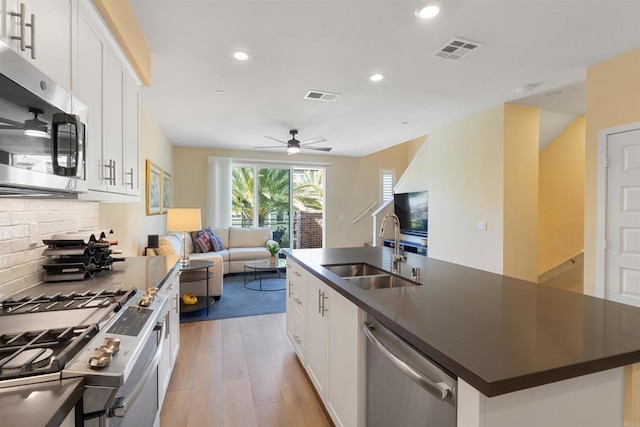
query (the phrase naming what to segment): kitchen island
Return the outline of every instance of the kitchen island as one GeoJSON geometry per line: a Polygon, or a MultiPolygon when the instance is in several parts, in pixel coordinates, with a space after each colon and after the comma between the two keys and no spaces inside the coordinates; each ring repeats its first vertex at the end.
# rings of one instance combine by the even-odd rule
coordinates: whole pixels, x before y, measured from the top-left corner
{"type": "Polygon", "coordinates": [[[318,280],[394,332],[440,366],[458,378],[458,426],[494,426],[517,421],[517,425],[572,425],[613,426],[622,424],[623,376],[622,367],[640,362],[640,308],[560,290],[471,268],[410,254],[401,267],[401,275],[410,279],[413,266],[421,269],[420,285],[386,289],[365,290],[322,266],[327,265],[365,263],[391,272],[392,249],[383,247],[290,250],[287,256],[301,266],[313,280],[318,280]],[[538,419],[521,419],[532,414],[539,414],[538,419]]]}

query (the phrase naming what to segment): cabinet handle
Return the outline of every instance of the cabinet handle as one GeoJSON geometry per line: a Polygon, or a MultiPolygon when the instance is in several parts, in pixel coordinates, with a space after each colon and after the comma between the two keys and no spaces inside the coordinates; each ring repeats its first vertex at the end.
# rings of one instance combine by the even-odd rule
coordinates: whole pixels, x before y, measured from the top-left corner
{"type": "Polygon", "coordinates": [[[177,292],[174,298],[175,302],[174,310],[175,308],[175,313],[178,314],[179,306],[179,299],[178,294],[177,292]]]}
{"type": "Polygon", "coordinates": [[[288,283],[289,283],[289,288],[288,297],[291,297],[293,293],[293,284],[290,280],[288,283]]]}
{"type": "Polygon", "coordinates": [[[322,293],[320,289],[318,289],[318,306],[319,314],[322,315],[322,309],[323,311],[322,304],[322,293]]]}
{"type": "Polygon", "coordinates": [[[300,299],[296,298],[294,298],[294,300],[298,305],[302,305],[302,303],[300,299]]]}
{"type": "Polygon", "coordinates": [[[131,182],[129,183],[124,184],[127,185],[128,185],[132,188],[130,189],[134,189],[134,178],[133,180],[134,169],[132,168],[130,168],[130,172],[126,172],[126,176],[127,175],[131,176],[131,182]]]}
{"type": "Polygon", "coordinates": [[[300,345],[301,343],[302,345],[302,342],[298,336],[296,335],[294,335],[294,339],[296,342],[296,343],[300,345]]]}
{"type": "Polygon", "coordinates": [[[28,49],[30,49],[31,53],[31,57],[32,59],[36,59],[36,46],[35,48],[36,42],[36,32],[35,28],[36,26],[35,19],[35,15],[31,13],[31,21],[32,22],[24,24],[28,27],[30,27],[31,37],[31,43],[32,44],[24,46],[28,49]]]}
{"type": "Polygon", "coordinates": [[[27,24],[25,16],[26,14],[25,4],[20,2],[20,8],[19,12],[10,12],[10,16],[17,17],[19,18],[19,36],[11,36],[12,40],[20,40],[20,50],[24,52],[27,48],[31,50],[31,58],[36,60],[35,51],[35,15],[31,13],[31,22],[27,24]],[[26,27],[30,27],[31,33],[31,45],[26,45],[26,27]]]}
{"type": "Polygon", "coordinates": [[[116,186],[116,164],[115,160],[110,159],[108,164],[104,164],[104,168],[108,168],[109,174],[108,178],[104,178],[108,183],[110,185],[116,186]]]}
{"type": "Polygon", "coordinates": [[[165,317],[165,321],[167,326],[165,328],[165,339],[167,339],[169,337],[170,333],[170,325],[169,327],[171,320],[170,313],[172,312],[168,311],[165,317]]]}
{"type": "Polygon", "coordinates": [[[328,299],[328,298],[323,291],[321,294],[321,304],[320,313],[324,318],[324,314],[329,310],[327,308],[326,310],[325,303],[326,299],[328,299]]]}
{"type": "Polygon", "coordinates": [[[26,30],[25,13],[25,4],[21,2],[19,12],[10,12],[11,16],[19,18],[19,28],[18,26],[19,36],[11,36],[11,40],[20,40],[20,50],[24,51],[26,49],[25,34],[26,30]]]}

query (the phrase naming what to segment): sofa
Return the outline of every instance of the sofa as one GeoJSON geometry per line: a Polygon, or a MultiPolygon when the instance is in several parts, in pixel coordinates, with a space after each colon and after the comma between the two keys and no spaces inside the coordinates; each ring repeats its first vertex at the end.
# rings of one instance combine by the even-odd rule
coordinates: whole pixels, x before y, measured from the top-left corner
{"type": "MultiPolygon", "coordinates": [[[[211,269],[215,276],[209,281],[209,295],[219,298],[223,292],[223,276],[230,273],[244,272],[244,263],[249,260],[268,259],[271,253],[266,249],[266,243],[272,239],[272,230],[268,228],[214,227],[210,227],[214,234],[220,236],[223,246],[223,250],[200,253],[195,252],[195,248],[191,233],[187,233],[187,249],[190,254],[190,260],[204,260],[216,262],[211,269]]],[[[159,238],[158,249],[147,249],[147,255],[182,255],[182,233],[171,233],[159,238]]]]}

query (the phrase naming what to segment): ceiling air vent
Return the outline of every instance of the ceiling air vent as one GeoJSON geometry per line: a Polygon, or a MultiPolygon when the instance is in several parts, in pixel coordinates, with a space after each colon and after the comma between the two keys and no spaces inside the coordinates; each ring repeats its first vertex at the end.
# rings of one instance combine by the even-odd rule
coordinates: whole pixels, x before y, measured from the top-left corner
{"type": "Polygon", "coordinates": [[[336,100],[337,100],[340,95],[341,94],[327,92],[317,91],[310,91],[305,95],[304,99],[308,99],[326,101],[332,102],[336,100]]]}
{"type": "Polygon", "coordinates": [[[457,60],[475,50],[483,44],[471,41],[460,38],[454,38],[439,49],[434,55],[441,58],[453,60],[457,60]]]}

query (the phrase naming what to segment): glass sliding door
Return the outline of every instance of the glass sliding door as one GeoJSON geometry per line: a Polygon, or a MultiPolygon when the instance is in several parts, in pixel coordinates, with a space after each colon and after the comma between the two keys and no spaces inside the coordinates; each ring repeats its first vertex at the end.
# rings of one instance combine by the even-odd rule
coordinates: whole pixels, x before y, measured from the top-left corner
{"type": "Polygon", "coordinates": [[[232,225],[239,227],[270,227],[273,232],[273,239],[277,241],[282,248],[318,248],[323,246],[324,231],[323,220],[324,192],[323,169],[281,168],[269,168],[253,165],[239,165],[232,168],[232,225]]]}
{"type": "Polygon", "coordinates": [[[255,175],[253,167],[232,167],[232,226],[241,227],[250,227],[254,225],[255,211],[255,188],[254,177],[255,175]]]}
{"type": "Polygon", "coordinates": [[[324,174],[322,169],[293,169],[293,222],[295,241],[293,247],[297,249],[306,248],[323,248],[324,230],[324,182],[323,178],[324,174]]]}
{"type": "Polygon", "coordinates": [[[290,237],[291,173],[290,169],[261,168],[257,171],[259,176],[258,185],[258,225],[261,227],[268,227],[272,229],[273,233],[273,239],[279,243],[281,248],[289,248],[291,240],[290,237]]]}

